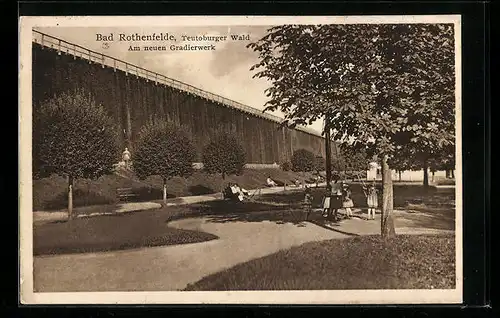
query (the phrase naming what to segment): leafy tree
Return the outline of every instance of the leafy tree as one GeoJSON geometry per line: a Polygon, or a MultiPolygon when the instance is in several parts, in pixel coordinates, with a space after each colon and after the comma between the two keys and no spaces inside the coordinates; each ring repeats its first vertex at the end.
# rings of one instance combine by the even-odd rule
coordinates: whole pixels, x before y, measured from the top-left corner
{"type": "Polygon", "coordinates": [[[196,151],[189,132],[173,123],[161,121],[152,121],[141,128],[135,150],[133,168],[135,172],[140,179],[144,179],[150,176],[159,175],[163,181],[163,200],[166,201],[167,197],[166,184],[167,180],[175,176],[186,177],[192,174],[193,168],[193,163],[196,157],[196,151]]]}
{"type": "Polygon", "coordinates": [[[68,219],[73,219],[73,185],[75,179],[80,178],[95,179],[103,175],[112,173],[114,164],[118,161],[118,148],[115,131],[112,120],[106,113],[103,107],[98,105],[89,93],[82,90],[77,90],[73,92],[67,92],[41,103],[39,107],[34,108],[33,119],[33,170],[34,178],[43,178],[55,174],[68,177],[68,219]]]}
{"type": "Polygon", "coordinates": [[[383,179],[383,197],[381,231],[383,236],[395,235],[392,213],[393,207],[393,189],[389,159],[399,156],[399,151],[405,144],[413,153],[425,156],[454,143],[455,76],[454,71],[454,30],[451,24],[341,24],[337,25],[283,25],[270,28],[264,37],[248,46],[259,54],[260,61],[251,68],[258,71],[253,77],[266,78],[272,85],[266,92],[270,98],[265,109],[269,111],[280,110],[285,114],[284,124],[291,126],[310,124],[319,119],[325,119],[324,132],[332,130],[334,139],[356,148],[365,149],[370,156],[375,155],[381,158],[383,179]]]}
{"type": "Polygon", "coordinates": [[[232,135],[226,132],[218,132],[215,137],[205,148],[203,154],[203,165],[205,170],[209,173],[221,173],[224,180],[227,175],[235,174],[238,175],[242,173],[246,162],[246,154],[240,142],[232,135]]]}
{"type": "Polygon", "coordinates": [[[292,166],[292,170],[296,172],[307,172],[314,171],[316,165],[315,158],[314,154],[311,152],[305,149],[299,149],[295,151],[294,152],[291,159],[292,166]]]}

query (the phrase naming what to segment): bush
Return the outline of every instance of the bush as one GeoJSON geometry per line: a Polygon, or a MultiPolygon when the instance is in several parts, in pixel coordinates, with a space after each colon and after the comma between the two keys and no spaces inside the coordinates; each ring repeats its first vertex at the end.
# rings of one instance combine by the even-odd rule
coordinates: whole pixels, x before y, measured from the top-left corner
{"type": "Polygon", "coordinates": [[[281,165],[281,169],[284,171],[290,171],[292,169],[292,165],[290,161],[283,161],[281,165]]]}
{"type": "MultiPolygon", "coordinates": [[[[73,192],[74,199],[73,202],[73,206],[76,207],[111,204],[116,203],[116,200],[113,198],[107,197],[99,193],[91,191],[87,191],[80,189],[75,189],[73,192]]],[[[68,205],[68,195],[66,191],[61,192],[51,199],[41,204],[40,208],[44,210],[52,210],[65,209],[68,205]]]]}
{"type": "Polygon", "coordinates": [[[150,176],[158,176],[162,177],[164,188],[167,180],[175,176],[184,177],[191,175],[193,171],[192,165],[196,156],[195,148],[188,131],[170,122],[154,121],[144,126],[141,130],[136,147],[133,164],[134,170],[138,177],[143,180],[150,176]]]}
{"type": "Polygon", "coordinates": [[[293,153],[291,162],[292,166],[292,170],[296,172],[307,172],[314,171],[316,163],[315,161],[315,157],[313,153],[307,150],[303,149],[299,149],[293,153]]]}
{"type": "Polygon", "coordinates": [[[455,185],[455,179],[437,179],[434,183],[437,185],[455,185]]]}
{"type": "Polygon", "coordinates": [[[204,170],[209,173],[221,173],[224,180],[225,176],[233,174],[240,175],[243,171],[244,166],[246,162],[246,155],[244,149],[236,138],[229,134],[224,132],[220,132],[216,136],[205,148],[203,154],[203,162],[204,170]]]}

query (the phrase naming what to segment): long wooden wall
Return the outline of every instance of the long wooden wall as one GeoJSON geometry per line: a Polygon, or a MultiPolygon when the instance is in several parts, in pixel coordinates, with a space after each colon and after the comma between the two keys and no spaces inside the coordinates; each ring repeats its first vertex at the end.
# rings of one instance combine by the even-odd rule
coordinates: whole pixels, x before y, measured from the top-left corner
{"type": "Polygon", "coordinates": [[[55,50],[33,43],[33,107],[37,107],[41,102],[62,92],[79,88],[84,88],[92,92],[97,102],[102,104],[114,120],[122,147],[129,145],[132,149],[142,126],[153,118],[171,120],[184,126],[192,131],[199,154],[217,129],[224,128],[234,132],[240,139],[246,151],[248,162],[267,164],[289,160],[294,150],[304,148],[324,157],[324,138],[301,131],[282,127],[276,122],[221,104],[130,74],[80,58],[62,53],[59,55],[55,50]]]}

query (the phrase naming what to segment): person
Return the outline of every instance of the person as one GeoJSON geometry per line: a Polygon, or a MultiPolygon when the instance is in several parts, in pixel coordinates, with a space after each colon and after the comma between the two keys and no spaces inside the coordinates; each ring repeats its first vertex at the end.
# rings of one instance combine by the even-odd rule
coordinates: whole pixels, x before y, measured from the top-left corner
{"type": "Polygon", "coordinates": [[[271,187],[277,186],[276,182],[273,180],[272,180],[270,176],[268,176],[267,181],[266,181],[268,186],[271,187]]]}
{"type": "Polygon", "coordinates": [[[329,211],[333,210],[334,211],[333,216],[336,221],[337,217],[338,209],[342,208],[342,190],[343,192],[342,182],[339,182],[340,177],[338,175],[334,175],[333,178],[333,184],[331,184],[331,195],[329,211]]]}
{"type": "Polygon", "coordinates": [[[131,157],[131,153],[129,151],[126,147],[122,154],[122,160],[123,160],[125,164],[125,168],[128,169],[129,169],[129,165],[131,157]]]}
{"type": "Polygon", "coordinates": [[[307,185],[305,189],[304,204],[305,220],[307,221],[312,208],[312,205],[313,197],[311,193],[311,190],[307,185]]]}
{"type": "Polygon", "coordinates": [[[377,192],[378,192],[375,186],[375,185],[374,181],[373,183],[368,186],[369,187],[364,187],[365,193],[367,199],[368,213],[368,220],[374,220],[375,218],[375,212],[378,206],[378,199],[377,192]]]}
{"type": "Polygon", "coordinates": [[[351,209],[354,205],[351,196],[352,196],[352,192],[348,184],[344,184],[343,189],[343,197],[344,195],[343,204],[343,208],[345,208],[347,217],[350,218],[352,217],[352,211],[351,209]]]}

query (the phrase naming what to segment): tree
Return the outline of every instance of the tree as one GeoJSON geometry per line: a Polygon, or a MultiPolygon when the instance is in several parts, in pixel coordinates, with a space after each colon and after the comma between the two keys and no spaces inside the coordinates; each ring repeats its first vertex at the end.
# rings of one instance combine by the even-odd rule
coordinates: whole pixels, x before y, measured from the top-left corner
{"type": "Polygon", "coordinates": [[[43,178],[55,174],[68,177],[68,219],[73,219],[73,187],[75,179],[80,178],[95,179],[103,175],[112,173],[114,164],[118,161],[119,153],[116,137],[117,134],[111,119],[106,113],[103,107],[98,105],[89,93],[82,90],[77,90],[73,92],[66,92],[44,102],[34,109],[33,120],[33,168],[34,178],[43,178]]]}
{"type": "Polygon", "coordinates": [[[223,180],[228,175],[234,174],[238,175],[242,173],[246,162],[246,154],[241,144],[235,137],[228,133],[223,131],[221,132],[217,132],[215,137],[205,148],[203,154],[203,165],[205,170],[209,173],[221,173],[223,180]]]}
{"type": "Polygon", "coordinates": [[[325,119],[324,132],[333,131],[333,138],[342,144],[366,150],[369,155],[376,155],[381,158],[383,179],[383,197],[381,231],[383,236],[395,235],[392,213],[393,207],[393,189],[389,160],[399,155],[399,150],[405,145],[415,153],[431,154],[437,149],[454,143],[454,110],[455,106],[454,45],[453,25],[449,24],[341,24],[337,25],[283,25],[270,28],[264,37],[248,46],[259,54],[260,61],[250,69],[257,71],[254,77],[265,78],[272,84],[266,92],[269,98],[265,110],[269,111],[280,110],[285,114],[284,124],[291,127],[310,124],[319,119],[325,119]]]}
{"type": "Polygon", "coordinates": [[[174,176],[186,177],[192,174],[193,170],[193,163],[196,157],[196,151],[189,132],[181,127],[171,122],[159,121],[152,121],[141,128],[136,145],[133,168],[138,177],[143,180],[149,176],[161,176],[163,183],[163,201],[166,202],[167,196],[166,181],[174,176]]]}
{"type": "Polygon", "coordinates": [[[314,171],[316,166],[316,159],[313,153],[305,149],[299,149],[295,151],[294,150],[291,160],[292,166],[292,170],[296,172],[307,172],[314,171]]]}

